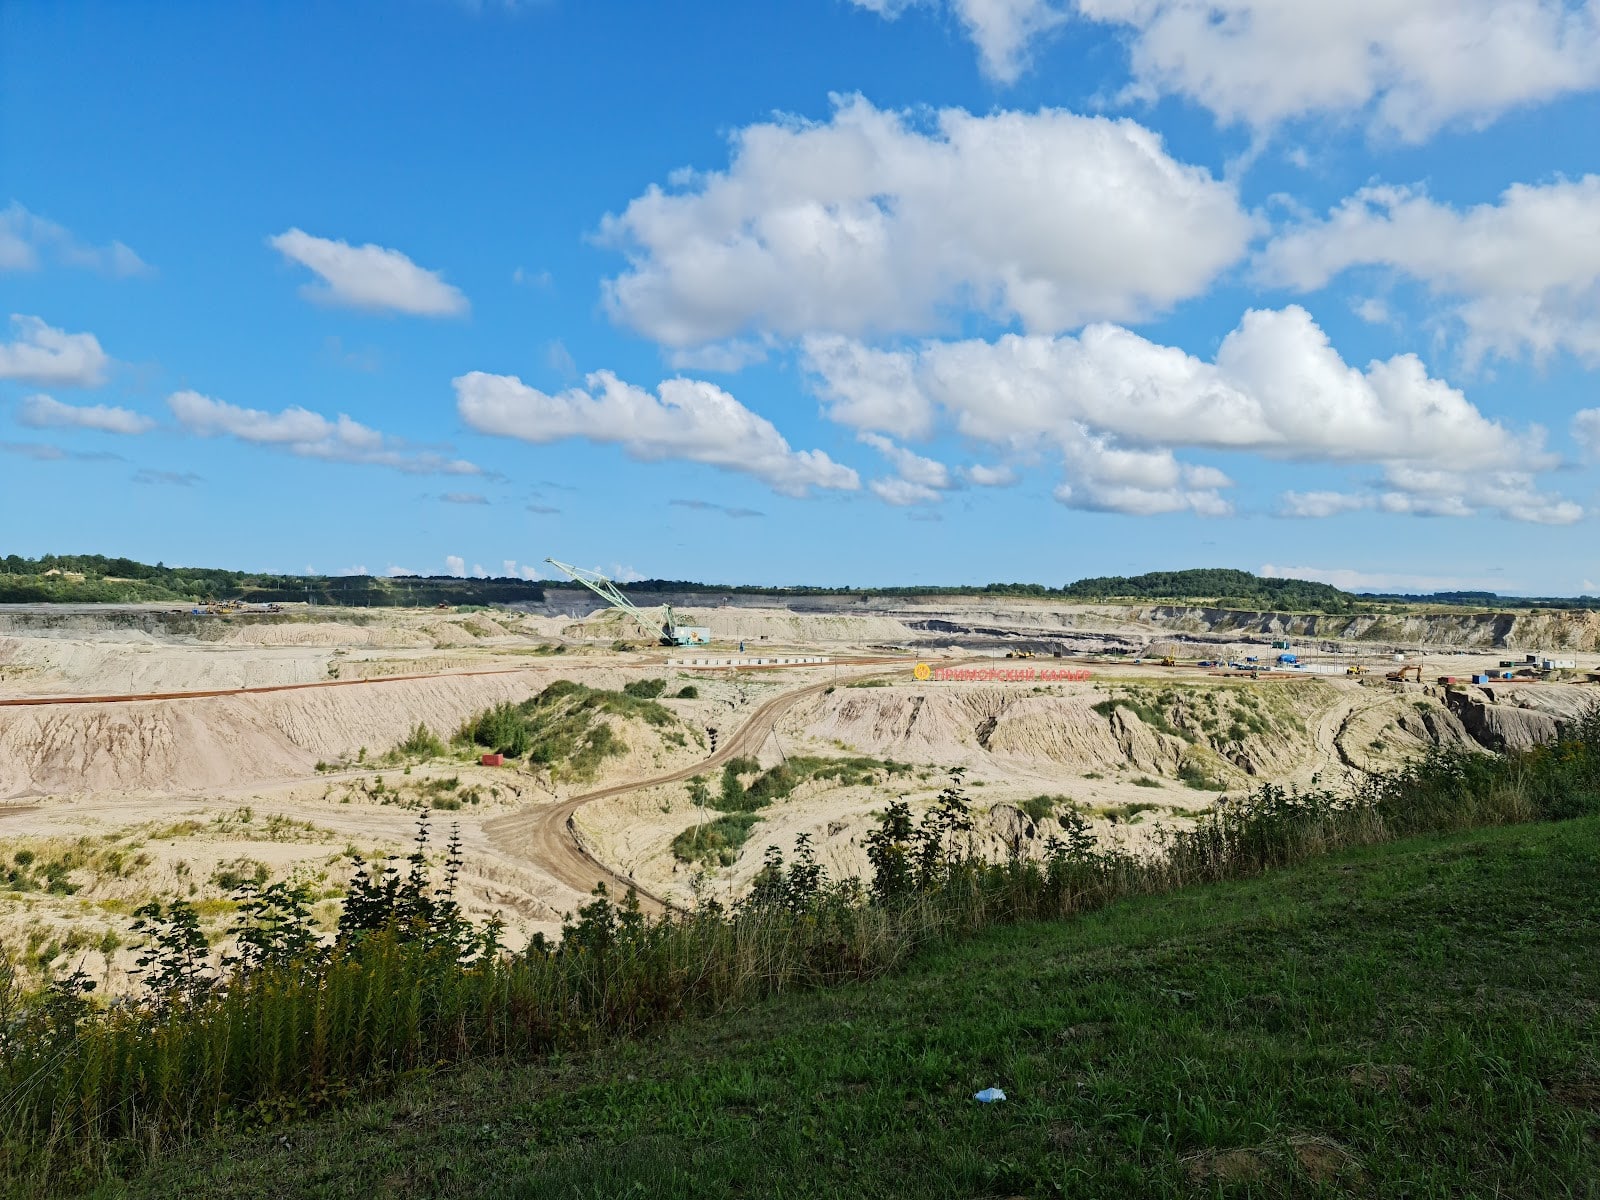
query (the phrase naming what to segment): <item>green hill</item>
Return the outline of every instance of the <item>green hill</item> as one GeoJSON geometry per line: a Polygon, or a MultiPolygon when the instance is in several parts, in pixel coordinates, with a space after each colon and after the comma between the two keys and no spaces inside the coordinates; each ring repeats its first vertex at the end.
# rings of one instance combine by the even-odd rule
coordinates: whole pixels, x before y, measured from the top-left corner
{"type": "Polygon", "coordinates": [[[1579,1197],[1600,1178],[1600,873],[1600,818],[1402,841],[1249,880],[1127,901],[1073,921],[1005,926],[922,955],[910,970],[874,982],[779,999],[724,1016],[681,1023],[651,1037],[527,1065],[475,1064],[327,1119],[205,1143],[102,1195],[138,1197],[605,1197],[1414,1196],[1579,1197]],[[971,1096],[989,1085],[1005,1089],[1007,1102],[982,1106],[971,1096]]]}
{"type": "Polygon", "coordinates": [[[1149,573],[1132,577],[1113,576],[1082,579],[1063,588],[1061,594],[1070,600],[1093,601],[1116,599],[1149,601],[1200,602],[1233,608],[1302,611],[1343,614],[1371,608],[1371,601],[1327,584],[1295,579],[1263,578],[1241,570],[1213,568],[1149,573]]]}

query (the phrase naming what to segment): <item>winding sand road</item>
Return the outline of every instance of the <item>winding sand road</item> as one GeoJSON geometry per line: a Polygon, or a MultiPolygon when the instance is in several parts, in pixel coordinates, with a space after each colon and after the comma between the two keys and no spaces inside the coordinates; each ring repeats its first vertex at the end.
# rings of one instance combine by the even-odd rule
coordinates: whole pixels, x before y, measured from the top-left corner
{"type": "MultiPolygon", "coordinates": [[[[583,846],[574,819],[577,810],[592,802],[663,784],[683,781],[718,767],[733,758],[757,753],[783,714],[798,701],[839,685],[834,679],[788,691],[760,705],[731,736],[726,738],[715,752],[694,764],[654,777],[630,781],[574,796],[558,803],[493,818],[482,826],[490,842],[498,849],[533,863],[560,881],[586,895],[601,881],[611,888],[635,889],[645,910],[659,913],[673,906],[607,866],[583,846]]],[[[842,678],[851,681],[886,673],[880,670],[857,672],[842,678]]]]}

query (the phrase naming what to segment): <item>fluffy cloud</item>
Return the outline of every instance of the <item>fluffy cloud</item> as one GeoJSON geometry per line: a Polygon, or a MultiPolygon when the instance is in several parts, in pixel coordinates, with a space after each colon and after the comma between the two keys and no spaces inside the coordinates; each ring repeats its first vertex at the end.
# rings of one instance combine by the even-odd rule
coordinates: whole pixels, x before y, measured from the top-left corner
{"type": "Polygon", "coordinates": [[[1600,86],[1600,6],[1589,0],[1359,0],[1338,4],[1308,4],[1300,0],[1075,0],[1083,17],[1130,28],[1133,96],[1181,95],[1203,105],[1223,120],[1262,128],[1312,113],[1371,111],[1375,123],[1407,140],[1420,141],[1443,124],[1460,120],[1482,125],[1505,110],[1600,86]]]}
{"type": "MultiPolygon", "coordinates": [[[[1034,39],[1064,23],[1068,18],[1067,12],[1046,0],[949,0],[949,4],[978,51],[980,64],[986,76],[1003,83],[1014,83],[1026,66],[1029,47],[1034,39]]],[[[851,0],[854,4],[891,20],[896,19],[909,8],[936,0],[851,0]]]]}
{"type": "Polygon", "coordinates": [[[450,555],[445,558],[448,575],[455,577],[464,577],[466,573],[465,561],[461,556],[450,555]]]}
{"type": "Polygon", "coordinates": [[[935,460],[919,455],[878,434],[868,432],[860,435],[862,441],[880,452],[892,463],[900,477],[914,483],[935,489],[946,489],[952,486],[952,477],[949,467],[935,460]]]}
{"type": "MultiPolygon", "coordinates": [[[[989,78],[1007,84],[1015,82],[1027,65],[1030,45],[1035,39],[1064,23],[1069,13],[1046,0],[949,0],[949,4],[979,53],[980,66],[989,78]]],[[[851,0],[854,4],[892,20],[922,0],[851,0]]]]}
{"type": "Polygon", "coordinates": [[[899,477],[873,479],[869,485],[871,491],[886,503],[899,507],[932,503],[941,498],[941,493],[937,489],[899,477]]]}
{"type": "Polygon", "coordinates": [[[18,419],[24,425],[36,428],[79,428],[126,435],[138,435],[153,429],[156,423],[153,419],[124,408],[104,405],[78,406],[62,403],[47,395],[40,394],[27,397],[21,402],[18,419]]]}
{"type": "Polygon", "coordinates": [[[355,247],[346,242],[316,237],[294,228],[267,241],[287,258],[308,268],[323,282],[304,286],[302,293],[313,300],[368,310],[390,310],[420,316],[451,316],[466,312],[469,306],[466,297],[456,288],[444,282],[439,273],[421,268],[399,251],[371,244],[355,247]]]}
{"type": "MultiPolygon", "coordinates": [[[[1345,363],[1306,311],[1293,307],[1247,312],[1210,363],[1111,325],[1092,325],[1076,337],[1005,336],[995,341],[928,342],[915,349],[850,353],[835,344],[805,360],[834,416],[870,430],[877,415],[927,429],[940,414],[967,437],[1024,455],[1048,444],[1059,450],[1068,478],[1056,496],[1073,506],[1145,514],[1186,510],[1208,515],[1227,513],[1229,478],[1212,468],[1180,463],[1171,452],[1176,447],[1253,452],[1281,460],[1385,464],[1392,511],[1424,512],[1456,502],[1465,509],[1488,508],[1522,520],[1575,520],[1577,506],[1538,494],[1529,475],[1498,472],[1507,459],[1518,455],[1526,470],[1549,465],[1539,429],[1517,433],[1484,416],[1457,389],[1429,376],[1416,356],[1402,355],[1358,369],[1345,363]]],[[[1292,494],[1284,503],[1294,515],[1325,515],[1381,502],[1377,495],[1359,502],[1334,499],[1334,493],[1292,494]]]]}
{"type": "Polygon", "coordinates": [[[1563,525],[1573,524],[1585,515],[1581,505],[1539,491],[1533,472],[1514,470],[1464,472],[1443,467],[1428,468],[1391,463],[1385,470],[1382,486],[1369,491],[1349,493],[1331,491],[1287,492],[1282,496],[1282,516],[1324,518],[1355,511],[1374,510],[1391,514],[1430,517],[1469,517],[1485,511],[1528,523],[1563,525]]]}
{"type": "Polygon", "coordinates": [[[631,456],[646,461],[681,459],[754,475],[782,494],[800,496],[813,487],[850,490],[860,487],[858,475],[819,450],[794,451],[771,423],[739,403],[732,395],[707,382],[678,378],[661,382],[655,395],[602,370],[587,377],[588,390],[573,388],[553,396],[527,386],[519,378],[473,372],[454,379],[459,413],[469,426],[483,433],[514,437],[537,444],[575,438],[622,446],[631,456]]]}
{"type": "Polygon", "coordinates": [[[1569,525],[1581,519],[1585,512],[1578,504],[1538,491],[1533,473],[1515,470],[1469,472],[1396,464],[1386,468],[1386,482],[1394,489],[1381,493],[1377,505],[1385,512],[1433,516],[1466,516],[1488,510],[1518,521],[1554,525],[1569,525]]]}
{"type": "Polygon", "coordinates": [[[1468,357],[1475,359],[1489,352],[1512,356],[1525,350],[1540,358],[1564,349],[1591,363],[1600,363],[1600,198],[1600,174],[1538,186],[1518,184],[1507,189],[1496,204],[1484,204],[1462,211],[1437,203],[1419,190],[1380,185],[1362,190],[1333,209],[1326,219],[1307,222],[1282,233],[1263,252],[1257,266],[1265,280],[1303,290],[1319,289],[1341,272],[1357,266],[1376,266],[1402,272],[1425,283],[1433,292],[1460,300],[1454,312],[1466,329],[1468,357]]]}
{"type": "Polygon", "coordinates": [[[1374,498],[1370,496],[1322,490],[1306,492],[1289,491],[1282,495],[1282,515],[1303,518],[1324,518],[1374,507],[1374,498]]]}
{"type": "Polygon", "coordinates": [[[1600,460],[1600,407],[1580,411],[1573,417],[1571,429],[1572,435],[1589,457],[1600,460]]]}
{"type": "Polygon", "coordinates": [[[40,384],[89,387],[103,384],[110,361],[94,335],[88,333],[70,334],[50,326],[38,317],[13,314],[10,320],[17,336],[15,341],[0,344],[0,379],[13,379],[40,384]]]}
{"type": "Polygon", "coordinates": [[[149,269],[136,253],[122,243],[114,241],[109,246],[97,247],[82,242],[62,225],[32,213],[16,201],[0,211],[0,271],[18,271],[37,270],[47,260],[61,265],[92,270],[115,277],[125,277],[147,273],[149,269]]]}
{"type": "Polygon", "coordinates": [[[1071,508],[1139,516],[1149,516],[1188,511],[1203,516],[1217,517],[1231,515],[1233,508],[1220,489],[1232,486],[1232,481],[1216,468],[1180,463],[1169,450],[1134,450],[1114,445],[1109,438],[1090,434],[1080,425],[1073,425],[1060,432],[1063,458],[1069,480],[1054,489],[1055,499],[1071,508]]]}
{"type": "Polygon", "coordinates": [[[1114,325],[1094,324],[1075,337],[1006,335],[995,341],[928,342],[916,350],[877,353],[873,366],[893,358],[896,377],[910,390],[889,404],[881,394],[884,369],[862,381],[848,371],[852,356],[807,357],[825,395],[838,398],[830,413],[837,419],[883,411],[954,414],[960,432],[994,443],[1020,442],[1041,434],[1060,436],[1079,425],[1136,444],[1254,450],[1285,458],[1351,461],[1451,457],[1467,463],[1487,463],[1528,444],[1478,412],[1457,389],[1430,377],[1415,355],[1402,355],[1369,365],[1365,372],[1346,365],[1305,309],[1294,306],[1281,310],[1251,310],[1223,341],[1212,364],[1114,325]],[[872,403],[858,403],[863,385],[872,403]]]}
{"type": "Polygon", "coordinates": [[[953,6],[979,52],[981,66],[989,77],[1005,83],[1015,82],[1026,66],[1028,46],[1037,38],[1064,23],[1068,14],[1045,0],[953,0],[953,6]]]}
{"type": "Polygon", "coordinates": [[[854,96],[837,100],[831,121],[755,124],[736,132],[728,170],[680,177],[678,190],[651,189],[602,223],[602,238],[629,254],[630,268],[605,284],[606,304],[615,318],[671,347],[691,347],[751,333],[790,338],[807,333],[924,332],[968,307],[1036,331],[1059,331],[1093,319],[1135,320],[1200,292],[1242,255],[1255,227],[1232,186],[1167,156],[1159,137],[1132,121],[1085,117],[1059,110],[974,116],[958,108],[939,111],[928,130],[854,96]]]}
{"type": "Polygon", "coordinates": [[[182,428],[198,436],[229,436],[248,443],[281,447],[299,456],[332,461],[384,466],[410,474],[483,475],[482,469],[469,462],[432,452],[412,450],[399,441],[341,414],[334,421],[296,405],[274,413],[237,406],[189,390],[172,394],[167,404],[182,428]]]}
{"type": "Polygon", "coordinates": [[[1008,464],[996,465],[972,464],[961,468],[962,477],[970,484],[980,487],[1001,487],[1010,486],[1018,482],[1019,476],[1015,468],[1008,464]]]}
{"type": "Polygon", "coordinates": [[[945,464],[918,454],[877,433],[863,432],[859,439],[877,450],[895,467],[896,477],[871,481],[869,487],[879,498],[892,505],[903,506],[932,503],[940,499],[943,492],[954,485],[955,480],[949,467],[945,464]]]}

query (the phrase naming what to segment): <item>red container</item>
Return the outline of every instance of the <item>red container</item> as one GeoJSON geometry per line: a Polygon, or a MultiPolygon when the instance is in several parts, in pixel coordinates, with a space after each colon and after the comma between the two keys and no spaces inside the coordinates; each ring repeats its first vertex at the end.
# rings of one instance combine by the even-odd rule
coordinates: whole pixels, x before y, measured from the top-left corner
{"type": "Polygon", "coordinates": [[[490,753],[481,755],[481,765],[495,767],[502,766],[504,759],[502,754],[496,753],[490,753]]]}

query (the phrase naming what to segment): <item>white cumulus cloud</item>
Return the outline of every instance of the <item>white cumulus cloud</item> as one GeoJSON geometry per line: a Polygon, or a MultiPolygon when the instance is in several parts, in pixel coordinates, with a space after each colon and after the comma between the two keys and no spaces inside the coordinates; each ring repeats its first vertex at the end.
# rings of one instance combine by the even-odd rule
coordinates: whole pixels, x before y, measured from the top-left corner
{"type": "Polygon", "coordinates": [[[42,393],[23,398],[18,415],[19,422],[32,428],[79,428],[126,435],[142,434],[155,427],[156,423],[152,418],[125,408],[105,405],[69,405],[42,393]]]}
{"type": "Polygon", "coordinates": [[[1600,460],[1600,408],[1592,408],[1579,411],[1573,418],[1571,428],[1572,435],[1590,458],[1600,460]]]}
{"type": "Polygon", "coordinates": [[[1452,311],[1465,328],[1468,358],[1494,353],[1509,356],[1527,352],[1540,359],[1562,349],[1594,365],[1600,359],[1600,174],[1542,185],[1514,184],[1497,201],[1460,210],[1438,203],[1417,189],[1374,185],[1345,200],[1324,219],[1305,222],[1282,232],[1263,252],[1256,265],[1264,280],[1303,290],[1319,289],[1347,268],[1369,266],[1390,269],[1421,281],[1437,294],[1457,301],[1452,311]]]}
{"type": "Polygon", "coordinates": [[[1304,518],[1325,518],[1349,512],[1370,509],[1376,505],[1375,496],[1326,490],[1304,492],[1292,491],[1285,492],[1281,498],[1283,515],[1304,518]]]}
{"type": "Polygon", "coordinates": [[[168,405],[181,427],[198,437],[227,436],[249,443],[279,447],[299,456],[330,461],[385,466],[408,474],[483,475],[481,467],[431,451],[418,451],[341,413],[335,420],[295,405],[275,413],[238,406],[191,391],[181,391],[168,396],[168,405]]]}
{"type": "Polygon", "coordinates": [[[0,344],[0,379],[14,379],[38,384],[92,387],[103,383],[110,360],[92,333],[70,334],[49,325],[39,317],[13,313],[10,320],[17,340],[0,344]]]}
{"type": "Polygon", "coordinates": [[[1019,479],[1019,475],[1015,467],[1008,464],[993,465],[971,464],[960,468],[963,478],[972,485],[982,487],[1004,487],[1014,485],[1019,479]]]}
{"type": "Polygon", "coordinates": [[[1505,111],[1600,87],[1600,6],[1592,0],[1347,0],[1343,3],[1308,3],[1304,0],[1075,0],[1081,16],[1129,29],[1133,96],[1150,99],[1165,94],[1183,96],[1211,110],[1221,121],[1263,128],[1309,114],[1370,112],[1374,124],[1406,140],[1420,141],[1446,123],[1484,124],[1505,111]]]}
{"type": "Polygon", "coordinates": [[[0,211],[0,271],[35,271],[48,262],[60,265],[91,270],[115,277],[124,277],[148,273],[150,269],[134,251],[119,241],[98,247],[83,242],[62,225],[33,213],[15,201],[0,211]]]}
{"type": "MultiPolygon", "coordinates": [[[[1001,83],[1015,82],[1027,65],[1030,45],[1035,39],[1064,23],[1069,15],[1065,9],[1047,0],[949,0],[949,5],[978,51],[980,65],[987,76],[1001,83]]],[[[857,6],[893,21],[908,9],[921,4],[935,5],[938,0],[850,0],[857,6]]]]}
{"type": "MultiPolygon", "coordinates": [[[[1467,511],[1485,507],[1522,520],[1575,520],[1576,505],[1538,493],[1528,472],[1552,465],[1538,427],[1517,432],[1482,414],[1459,390],[1429,375],[1415,355],[1400,355],[1359,368],[1346,364],[1305,309],[1248,311],[1209,362],[1112,325],[1094,324],[1075,336],[1006,335],[994,341],[927,342],[915,348],[857,353],[836,343],[805,359],[832,417],[870,431],[878,416],[926,429],[942,416],[964,436],[1022,455],[1050,445],[1059,451],[1068,477],[1057,498],[1076,506],[1146,514],[1187,510],[1215,516],[1231,509],[1222,492],[1232,481],[1212,468],[1180,463],[1173,448],[1246,451],[1281,460],[1385,465],[1393,509],[1420,512],[1455,503],[1467,511]],[[1523,474],[1505,475],[1499,468],[1513,456],[1523,464],[1523,474]]],[[[1357,503],[1319,494],[1285,499],[1285,511],[1308,517],[1381,503],[1377,493],[1357,503]]]]}
{"type": "Polygon", "coordinates": [[[473,372],[454,379],[459,415],[478,432],[543,444],[576,437],[623,447],[632,457],[645,461],[686,460],[753,475],[783,494],[802,496],[812,487],[853,490],[861,486],[856,472],[837,463],[821,450],[795,451],[772,424],[711,383],[683,378],[664,380],[654,393],[625,382],[606,370],[587,376],[587,389],[572,388],[553,396],[532,388],[515,377],[473,372]]]}
{"type": "Polygon", "coordinates": [[[444,281],[438,272],[421,268],[400,251],[371,244],[353,246],[346,242],[313,236],[295,227],[268,240],[269,244],[287,258],[310,269],[322,282],[304,286],[303,294],[316,301],[369,310],[389,310],[420,316],[451,316],[466,312],[469,306],[464,294],[444,281]]]}
{"type": "Polygon", "coordinates": [[[448,555],[445,559],[448,574],[455,577],[464,577],[466,573],[466,567],[464,558],[454,555],[448,555]]]}
{"type": "Polygon", "coordinates": [[[671,347],[686,348],[756,334],[784,338],[808,334],[931,331],[968,308],[1039,331],[1060,331],[1093,319],[1136,320],[1201,292],[1243,253],[1256,227],[1231,185],[1167,155],[1158,135],[1135,123],[1049,109],[975,116],[960,109],[943,109],[923,123],[855,96],[838,98],[830,121],[789,119],[745,127],[734,135],[728,170],[679,175],[671,192],[655,186],[602,223],[602,237],[628,254],[630,267],[605,285],[606,304],[616,319],[671,347]]]}

